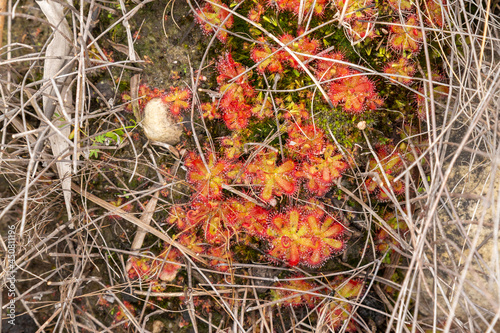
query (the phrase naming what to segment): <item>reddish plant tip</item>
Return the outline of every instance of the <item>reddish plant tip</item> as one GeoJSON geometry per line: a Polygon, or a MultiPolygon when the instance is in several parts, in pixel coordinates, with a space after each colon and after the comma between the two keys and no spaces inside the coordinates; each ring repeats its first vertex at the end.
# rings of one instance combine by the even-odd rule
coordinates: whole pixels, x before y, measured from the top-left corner
{"type": "Polygon", "coordinates": [[[308,159],[302,163],[300,168],[296,174],[306,181],[306,189],[314,195],[320,197],[326,194],[334,183],[335,180],[341,177],[342,173],[347,169],[348,165],[343,159],[342,155],[336,152],[335,148],[332,145],[328,145],[321,156],[313,156],[309,155],[308,159]]]}
{"type": "Polygon", "coordinates": [[[190,108],[191,92],[187,89],[179,89],[179,87],[170,87],[170,93],[162,95],[161,99],[168,107],[170,111],[173,115],[178,116],[182,110],[190,108]]]}
{"type": "Polygon", "coordinates": [[[318,219],[320,219],[324,218],[325,214],[325,207],[323,203],[319,200],[317,199],[313,199],[308,201],[308,205],[302,207],[305,216],[310,216],[310,215],[314,216],[318,219]]]}
{"type": "Polygon", "coordinates": [[[201,226],[205,241],[213,245],[227,244],[232,236],[232,233],[228,227],[228,216],[230,212],[227,202],[216,200],[200,200],[192,204],[191,210],[187,214],[190,224],[201,226]]]}
{"type": "Polygon", "coordinates": [[[209,199],[216,199],[222,197],[222,185],[227,184],[229,180],[226,174],[232,169],[233,165],[226,160],[221,158],[216,161],[216,155],[212,152],[209,153],[206,159],[208,170],[206,167],[201,157],[197,154],[193,152],[188,153],[184,164],[188,171],[187,178],[188,182],[194,186],[196,191],[196,196],[209,199]]]}
{"type": "Polygon", "coordinates": [[[205,245],[205,241],[200,237],[193,231],[190,232],[181,234],[177,239],[180,244],[186,247],[192,251],[197,254],[201,254],[205,253],[206,250],[205,245]]]}
{"type": "Polygon", "coordinates": [[[322,311],[325,311],[325,323],[332,331],[337,332],[341,327],[343,332],[350,332],[354,333],[359,331],[355,319],[353,318],[355,314],[353,310],[353,306],[349,303],[342,301],[331,301],[324,306],[322,311]]]}
{"type": "Polygon", "coordinates": [[[191,226],[188,222],[190,221],[187,219],[186,211],[180,206],[173,206],[170,211],[170,215],[166,220],[167,223],[171,225],[176,225],[179,230],[183,231],[188,229],[193,226],[191,226]]]}
{"type": "Polygon", "coordinates": [[[274,115],[274,109],[272,104],[271,99],[268,95],[267,99],[262,93],[255,98],[253,106],[251,110],[252,115],[258,118],[259,119],[265,119],[270,117],[274,115]]]}
{"type": "Polygon", "coordinates": [[[266,237],[269,215],[269,211],[259,206],[252,202],[244,200],[233,199],[228,201],[228,212],[227,216],[228,222],[236,235],[241,233],[245,233],[249,235],[258,237],[262,239],[266,237]]]}
{"type": "Polygon", "coordinates": [[[330,217],[324,219],[319,217],[314,212],[309,215],[305,215],[306,207],[292,207],[287,212],[279,214],[273,217],[267,231],[269,240],[271,243],[270,255],[278,259],[286,261],[291,266],[301,264],[313,267],[319,267],[334,254],[343,250],[344,246],[344,242],[342,238],[344,231],[344,227],[334,219],[330,217]]]}
{"type": "Polygon", "coordinates": [[[352,75],[333,82],[330,85],[327,93],[329,97],[334,104],[342,103],[345,112],[357,114],[364,112],[367,107],[371,109],[376,108],[381,102],[375,90],[375,84],[366,76],[359,73],[353,70],[352,75]]]}
{"type": "Polygon", "coordinates": [[[302,214],[298,208],[291,208],[288,212],[277,215],[272,218],[270,226],[267,232],[271,243],[271,249],[268,253],[274,257],[286,261],[291,266],[295,266],[305,257],[306,253],[301,244],[306,241],[309,231],[306,226],[301,220],[302,214]]]}
{"type": "Polygon", "coordinates": [[[374,24],[370,22],[363,20],[356,20],[351,23],[349,30],[348,28],[346,32],[350,35],[354,42],[355,42],[368,38],[374,38],[378,37],[378,36],[374,30],[374,24]]]}
{"type": "Polygon", "coordinates": [[[232,130],[240,130],[246,128],[248,121],[252,114],[252,106],[246,102],[253,98],[255,93],[253,87],[250,85],[248,76],[252,73],[246,71],[244,66],[234,61],[230,53],[227,54],[221,58],[217,67],[219,74],[216,81],[220,84],[219,91],[222,96],[219,102],[220,108],[224,111],[222,117],[228,128],[232,130]]]}
{"type": "Polygon", "coordinates": [[[341,13],[344,12],[343,20],[348,22],[357,19],[361,19],[365,18],[366,13],[366,9],[370,7],[373,2],[372,0],[338,0],[334,2],[341,13]]]}
{"type": "Polygon", "coordinates": [[[123,301],[123,308],[122,306],[118,306],[118,310],[115,314],[113,322],[113,324],[124,321],[126,322],[122,325],[126,328],[128,328],[129,324],[129,320],[130,320],[126,310],[133,316],[135,316],[135,309],[133,305],[129,302],[127,301],[123,301]]]}
{"type": "Polygon", "coordinates": [[[173,281],[176,277],[178,272],[181,268],[179,262],[182,256],[178,250],[168,247],[158,256],[158,260],[155,260],[154,263],[155,268],[158,270],[158,278],[162,281],[169,282],[173,281]]]}
{"type": "MultiPolygon", "coordinates": [[[[306,0],[304,4],[304,12],[308,14],[311,10],[313,5],[314,5],[313,12],[314,15],[321,16],[323,15],[327,5],[328,5],[330,1],[328,0],[306,0]]],[[[296,0],[297,4],[294,7],[294,13],[299,16],[300,3],[301,2],[296,0]]]]}
{"type": "Polygon", "coordinates": [[[141,258],[133,256],[132,255],[129,259],[130,267],[127,273],[129,277],[131,280],[139,278],[143,279],[147,278],[151,276],[151,272],[152,266],[151,259],[142,257],[141,258]]]}
{"type": "Polygon", "coordinates": [[[412,82],[412,77],[416,70],[416,67],[414,63],[409,61],[406,57],[401,57],[399,60],[390,62],[386,65],[384,69],[384,73],[391,74],[395,74],[399,76],[390,76],[390,78],[403,84],[408,84],[412,82]]]}
{"type": "Polygon", "coordinates": [[[391,34],[389,41],[389,45],[394,49],[400,51],[406,51],[412,53],[418,53],[420,48],[421,42],[423,38],[422,32],[420,28],[420,24],[416,16],[412,15],[402,24],[399,20],[390,26],[391,34]]]}
{"type": "Polygon", "coordinates": [[[395,179],[404,169],[405,164],[411,164],[414,160],[414,156],[409,152],[405,152],[400,147],[396,149],[394,145],[390,144],[377,149],[376,151],[382,170],[374,157],[369,161],[369,170],[377,174],[377,176],[368,178],[365,183],[369,193],[375,194],[377,199],[380,201],[386,201],[390,199],[391,188],[395,196],[404,193],[404,180],[399,180],[395,181],[395,179]]]}
{"type": "Polygon", "coordinates": [[[272,73],[282,73],[284,68],[282,62],[281,51],[277,51],[278,49],[270,46],[265,43],[265,38],[258,39],[263,43],[258,46],[254,47],[250,55],[250,56],[254,62],[258,63],[257,69],[258,67],[259,72],[263,73],[266,71],[272,73]]]}
{"type": "Polygon", "coordinates": [[[234,134],[230,137],[224,137],[220,138],[220,143],[223,148],[223,152],[226,159],[231,160],[237,159],[243,152],[243,144],[241,135],[237,134],[234,134]]]}
{"type": "MultiPolygon", "coordinates": [[[[289,34],[283,34],[279,39],[281,43],[282,43],[293,52],[310,55],[314,55],[317,53],[320,44],[318,40],[312,39],[306,36],[301,38],[297,40],[294,40],[295,38],[289,34]]],[[[280,58],[283,62],[287,62],[292,67],[296,69],[302,69],[301,65],[297,61],[295,57],[289,52],[285,49],[280,52],[280,58]]],[[[310,58],[308,56],[296,54],[297,59],[302,63],[310,58]]]]}
{"type": "Polygon", "coordinates": [[[411,0],[387,0],[391,7],[397,10],[407,11],[411,11],[413,8],[413,4],[411,0]]]}
{"type": "Polygon", "coordinates": [[[266,71],[272,73],[282,73],[286,65],[296,69],[302,69],[297,59],[301,62],[307,61],[308,57],[302,54],[312,55],[316,54],[320,44],[319,41],[305,37],[296,40],[291,34],[284,34],[278,39],[284,46],[280,45],[275,47],[268,43],[267,43],[265,38],[261,38],[258,40],[262,43],[251,51],[251,57],[258,65],[258,70],[262,73],[266,71]],[[296,54],[296,59],[287,49],[301,54],[296,54]]]}
{"type": "MultiPolygon", "coordinates": [[[[269,6],[274,6],[277,10],[282,11],[292,11],[295,15],[299,15],[299,10],[301,9],[301,0],[274,0],[276,1],[269,0],[268,2],[269,6]]],[[[302,4],[304,6],[303,10],[305,15],[308,15],[312,9],[314,15],[319,16],[323,14],[325,9],[329,2],[328,0],[305,0],[302,4]],[[311,7],[314,5],[314,8],[311,7]]]]}
{"type": "Polygon", "coordinates": [[[318,294],[322,292],[319,289],[319,285],[306,280],[304,275],[296,274],[289,281],[279,282],[275,284],[276,289],[271,290],[273,301],[279,301],[280,306],[305,306],[312,308],[320,302],[322,298],[313,294],[313,293],[318,294]]]}
{"type": "Polygon", "coordinates": [[[424,9],[426,23],[431,26],[436,26],[442,28],[445,26],[445,17],[444,15],[447,9],[447,4],[446,0],[427,0],[424,4],[425,11],[424,9]]]}
{"type": "Polygon", "coordinates": [[[213,102],[214,103],[204,103],[201,105],[202,115],[204,118],[209,120],[220,119],[222,115],[218,108],[217,103],[213,102]]]}
{"type": "Polygon", "coordinates": [[[223,119],[228,129],[233,130],[241,130],[245,129],[248,125],[251,114],[251,106],[244,103],[240,98],[235,104],[231,98],[233,97],[228,97],[226,101],[230,101],[229,103],[224,105],[223,119]]]}
{"type": "Polygon", "coordinates": [[[229,11],[229,7],[221,2],[220,0],[212,0],[211,3],[207,2],[203,8],[196,11],[196,15],[195,19],[200,25],[203,31],[208,34],[219,30],[217,37],[221,42],[226,42],[228,34],[227,30],[233,26],[234,19],[229,11]]]}
{"type": "Polygon", "coordinates": [[[311,254],[307,260],[307,264],[312,267],[316,267],[320,266],[333,255],[344,250],[345,243],[342,237],[345,229],[341,224],[331,217],[325,218],[322,222],[314,215],[307,216],[307,222],[312,233],[311,240],[311,254]]]}
{"type": "Polygon", "coordinates": [[[349,279],[349,280],[336,283],[334,287],[337,295],[343,298],[349,299],[358,298],[362,296],[364,288],[364,284],[363,280],[359,279],[349,279]]]}
{"type": "MultiPolygon", "coordinates": [[[[147,84],[141,83],[138,90],[138,98],[137,103],[139,107],[139,112],[143,112],[145,105],[151,100],[156,98],[160,98],[165,92],[165,90],[161,90],[157,88],[150,88],[147,84]]],[[[122,98],[124,102],[131,102],[126,106],[126,110],[131,112],[132,111],[132,102],[131,104],[132,99],[130,94],[122,94],[122,98]]]]}
{"type": "Polygon", "coordinates": [[[297,155],[303,157],[310,155],[316,156],[321,154],[324,150],[326,144],[326,140],[324,135],[324,131],[312,124],[304,125],[293,124],[289,127],[288,134],[289,137],[287,141],[286,146],[293,155],[297,155]]]}
{"type": "MultiPolygon", "coordinates": [[[[376,233],[375,237],[376,249],[381,253],[385,253],[387,250],[392,249],[391,252],[396,252],[395,248],[400,248],[401,244],[388,233],[388,231],[382,228],[379,228],[376,233]]],[[[409,229],[407,225],[402,219],[398,219],[396,215],[392,212],[388,212],[382,217],[387,223],[403,240],[409,231],[409,229]]]]}
{"type": "Polygon", "coordinates": [[[307,110],[305,105],[302,101],[298,104],[292,102],[287,105],[286,110],[286,111],[283,116],[286,119],[298,125],[300,125],[304,122],[308,120],[310,117],[308,110],[307,110]]]}
{"type": "Polygon", "coordinates": [[[427,120],[426,101],[425,92],[423,87],[421,87],[417,89],[418,93],[415,94],[415,101],[417,106],[416,110],[418,118],[421,120],[427,120]]]}
{"type": "Polygon", "coordinates": [[[315,68],[316,77],[321,81],[326,81],[335,78],[346,76],[350,73],[350,71],[347,65],[339,62],[347,62],[342,52],[336,52],[334,53],[320,54],[319,56],[322,58],[332,59],[330,60],[325,60],[323,59],[317,60],[315,68]]]}
{"type": "Polygon", "coordinates": [[[207,250],[207,255],[214,257],[210,261],[210,265],[220,272],[227,272],[230,268],[233,260],[233,256],[231,252],[227,248],[224,244],[223,246],[211,247],[207,250]]]}
{"type": "MultiPolygon", "coordinates": [[[[342,301],[336,299],[325,304],[321,311],[325,317],[325,321],[329,328],[335,331],[339,330],[342,326],[344,332],[359,332],[356,322],[355,315],[356,315],[353,309],[352,302],[342,301]]],[[[364,288],[364,284],[362,280],[356,279],[348,279],[347,281],[339,275],[331,285],[335,291],[335,294],[340,298],[348,299],[349,300],[358,299],[362,296],[364,288]]]]}
{"type": "MultiPolygon", "coordinates": [[[[239,84],[244,85],[248,84],[249,80],[249,75],[251,75],[251,72],[247,72],[245,67],[241,64],[233,60],[232,54],[228,52],[225,55],[221,56],[217,65],[217,70],[219,74],[217,78],[217,82],[221,85],[226,83],[231,80],[239,84]]],[[[250,86],[245,86],[246,88],[250,88],[250,86]]]]}
{"type": "Polygon", "coordinates": [[[262,4],[258,3],[254,6],[254,7],[250,9],[248,16],[248,18],[252,21],[256,22],[256,23],[260,22],[261,15],[265,12],[265,8],[262,4]]]}
{"type": "Polygon", "coordinates": [[[152,279],[159,279],[163,281],[173,281],[181,267],[179,263],[181,256],[178,250],[168,247],[160,254],[155,258],[130,256],[127,267],[129,267],[127,272],[130,279],[135,279],[139,278],[143,280],[152,279]]]}
{"type": "Polygon", "coordinates": [[[294,171],[297,164],[291,160],[284,161],[279,167],[276,163],[277,161],[277,153],[273,152],[266,154],[262,154],[249,164],[246,170],[246,177],[250,179],[253,185],[258,185],[262,188],[260,196],[264,201],[269,202],[276,196],[280,196],[284,194],[291,195],[297,190],[297,179],[294,171]]]}
{"type": "MultiPolygon", "coordinates": [[[[121,196],[114,201],[111,201],[110,204],[126,212],[128,212],[132,211],[133,207],[133,204],[131,203],[125,203],[123,198],[121,196]]],[[[122,219],[121,215],[117,214],[114,214],[112,211],[112,213],[108,215],[108,217],[119,220],[122,219]]]]}

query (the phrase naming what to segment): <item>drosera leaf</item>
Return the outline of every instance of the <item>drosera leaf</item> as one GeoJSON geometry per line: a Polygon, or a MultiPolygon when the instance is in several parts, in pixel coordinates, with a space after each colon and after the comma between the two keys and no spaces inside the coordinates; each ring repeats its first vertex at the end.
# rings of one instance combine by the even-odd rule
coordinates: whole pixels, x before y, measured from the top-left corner
{"type": "Polygon", "coordinates": [[[232,14],[228,11],[229,7],[221,2],[220,0],[212,0],[213,4],[209,2],[206,2],[204,7],[200,9],[196,10],[196,15],[195,19],[200,25],[202,29],[206,34],[210,34],[218,29],[218,33],[217,38],[222,42],[226,42],[228,35],[226,30],[228,30],[233,26],[234,20],[232,14]],[[221,27],[222,21],[224,23],[221,27]]]}
{"type": "Polygon", "coordinates": [[[309,232],[307,225],[302,222],[302,212],[297,208],[291,208],[288,212],[280,214],[272,218],[270,226],[268,230],[268,235],[271,240],[272,247],[269,253],[272,256],[286,261],[289,265],[294,266],[298,265],[301,260],[307,255],[304,244],[309,241],[307,237],[309,232]]]}
{"type": "Polygon", "coordinates": [[[321,293],[321,290],[326,288],[320,288],[320,285],[306,280],[304,275],[296,274],[286,281],[276,283],[275,285],[276,289],[272,289],[271,294],[274,301],[279,301],[280,306],[305,306],[312,308],[318,304],[321,300],[321,297],[313,295],[311,293],[321,293]]]}
{"type": "Polygon", "coordinates": [[[193,152],[188,153],[188,154],[184,164],[188,171],[187,179],[195,188],[197,197],[198,196],[209,199],[219,199],[222,195],[222,185],[227,184],[229,180],[227,174],[234,166],[226,160],[222,158],[216,159],[215,153],[210,152],[206,160],[208,165],[208,171],[200,156],[193,152]]]}
{"type": "Polygon", "coordinates": [[[179,116],[182,110],[188,109],[190,107],[191,93],[188,89],[179,89],[179,87],[171,87],[169,93],[164,94],[161,98],[163,102],[167,105],[171,113],[176,116],[179,116]]]}
{"type": "Polygon", "coordinates": [[[353,71],[351,76],[346,77],[340,80],[334,81],[329,85],[328,95],[333,103],[336,105],[341,103],[345,112],[352,113],[363,113],[367,108],[374,109],[382,104],[382,100],[378,96],[375,90],[375,84],[366,76],[359,73],[360,72],[353,71]]]}
{"type": "Polygon", "coordinates": [[[402,25],[400,21],[396,21],[390,28],[391,34],[389,41],[389,45],[394,49],[398,51],[406,51],[412,53],[418,53],[420,49],[421,43],[423,36],[422,32],[420,28],[420,24],[416,16],[412,14],[402,25]]]}
{"type": "Polygon", "coordinates": [[[222,96],[218,105],[223,111],[222,117],[227,127],[231,130],[240,130],[247,127],[249,118],[251,117],[252,107],[249,103],[255,94],[255,89],[250,85],[249,78],[252,72],[247,72],[245,66],[233,60],[231,53],[227,53],[219,59],[217,67],[218,72],[217,81],[220,85],[219,92],[222,96]]]}
{"type": "Polygon", "coordinates": [[[294,174],[296,164],[293,160],[288,160],[277,166],[277,152],[270,152],[266,154],[262,154],[258,157],[247,167],[246,171],[253,185],[258,185],[262,188],[260,196],[262,200],[268,202],[276,196],[280,196],[284,194],[291,195],[297,190],[297,180],[294,174]]]}
{"type": "Polygon", "coordinates": [[[191,208],[186,215],[190,225],[195,226],[200,226],[203,232],[205,241],[212,245],[220,245],[229,242],[232,235],[232,233],[227,226],[230,211],[227,202],[223,200],[212,200],[200,199],[193,203],[191,208]]]}
{"type": "Polygon", "coordinates": [[[297,207],[293,207],[284,212],[273,217],[267,231],[267,237],[271,243],[271,248],[268,253],[273,257],[287,262],[291,267],[300,264],[312,267],[319,267],[334,254],[338,253],[344,249],[344,241],[342,238],[345,228],[336,220],[329,216],[325,216],[315,207],[311,208],[308,206],[301,206],[297,207]]]}
{"type": "Polygon", "coordinates": [[[297,175],[306,181],[306,187],[309,192],[314,195],[320,197],[324,195],[329,191],[335,180],[341,177],[342,173],[347,169],[348,165],[343,159],[342,155],[336,152],[335,148],[331,145],[328,145],[324,151],[323,156],[315,156],[309,155],[308,159],[303,162],[297,172],[297,175]]]}
{"type": "Polygon", "coordinates": [[[343,250],[345,245],[345,244],[341,237],[346,229],[336,220],[329,216],[322,221],[316,216],[313,214],[307,217],[307,222],[313,235],[311,238],[312,242],[311,247],[311,255],[308,257],[307,262],[311,267],[317,267],[321,265],[333,255],[343,250]]]}

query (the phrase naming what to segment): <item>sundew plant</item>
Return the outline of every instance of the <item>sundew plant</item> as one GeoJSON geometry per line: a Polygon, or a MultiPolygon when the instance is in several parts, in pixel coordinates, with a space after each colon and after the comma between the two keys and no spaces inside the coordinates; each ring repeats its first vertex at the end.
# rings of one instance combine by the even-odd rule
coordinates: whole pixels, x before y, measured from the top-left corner
{"type": "MultiPolygon", "coordinates": [[[[158,96],[168,106],[173,116],[192,121],[190,132],[196,144],[181,157],[190,191],[188,200],[174,200],[167,219],[173,239],[199,256],[209,258],[209,266],[218,271],[234,274],[240,264],[256,263],[309,272],[327,272],[336,276],[333,280],[325,278],[322,287],[309,282],[305,275],[295,275],[276,286],[277,290],[260,296],[279,306],[307,306],[322,315],[310,317],[311,323],[320,323],[333,330],[356,331],[369,325],[345,299],[363,300],[368,294],[366,282],[347,268],[381,262],[398,265],[401,256],[393,256],[406,244],[407,226],[396,222],[398,214],[407,214],[405,205],[398,202],[405,191],[412,196],[426,174],[425,169],[415,170],[408,168],[420,155],[425,146],[425,128],[430,116],[425,102],[431,97],[437,101],[448,93],[440,83],[447,79],[442,63],[441,53],[446,51],[424,41],[424,26],[442,30],[447,24],[447,3],[433,0],[422,2],[402,1],[240,1],[208,1],[190,2],[195,21],[207,36],[206,63],[193,73],[194,87],[198,86],[200,76],[212,73],[215,79],[194,95],[188,86],[172,87],[162,91],[142,85],[139,95],[143,108],[147,100],[158,96]],[[379,218],[371,225],[357,223],[359,207],[368,201],[379,218]],[[347,251],[352,244],[365,242],[365,250],[347,251]],[[362,203],[352,199],[352,192],[361,193],[362,203]],[[412,187],[407,189],[408,180],[402,177],[404,171],[411,179],[412,187]],[[330,297],[333,289],[340,297],[330,297]],[[435,83],[425,86],[428,78],[435,83]]],[[[145,266],[134,258],[130,275],[139,278],[151,272],[154,261],[145,266]]],[[[160,280],[174,280],[176,275],[159,273],[160,280]]],[[[388,279],[401,279],[400,272],[394,272],[388,279]]],[[[398,294],[391,289],[391,297],[398,294]]]]}

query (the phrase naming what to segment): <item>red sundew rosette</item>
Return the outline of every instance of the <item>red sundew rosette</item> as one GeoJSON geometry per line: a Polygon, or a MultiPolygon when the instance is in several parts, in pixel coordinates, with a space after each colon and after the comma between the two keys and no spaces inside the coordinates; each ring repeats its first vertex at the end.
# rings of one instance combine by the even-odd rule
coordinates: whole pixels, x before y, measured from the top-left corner
{"type": "Polygon", "coordinates": [[[367,108],[371,109],[376,108],[379,103],[377,94],[375,90],[375,83],[365,75],[360,75],[360,73],[356,71],[352,71],[350,76],[331,82],[328,88],[327,94],[334,105],[342,104],[344,111],[353,114],[359,114],[364,112],[367,108]],[[378,100],[375,103],[374,100],[378,100]]]}
{"type": "Polygon", "coordinates": [[[395,21],[393,26],[392,24],[390,28],[391,34],[389,38],[389,46],[397,51],[406,51],[417,54],[420,50],[422,39],[423,41],[423,36],[417,17],[411,14],[407,19],[402,25],[400,21],[395,21]]]}
{"type": "Polygon", "coordinates": [[[217,38],[222,42],[226,42],[228,34],[226,30],[232,28],[234,21],[233,17],[229,11],[229,7],[218,0],[212,0],[214,4],[207,2],[203,8],[196,10],[196,14],[195,19],[200,26],[202,30],[205,34],[209,34],[214,32],[220,27],[221,23],[225,21],[224,25],[220,28],[217,38]],[[227,18],[230,14],[231,16],[227,18]]]}
{"type": "Polygon", "coordinates": [[[272,257],[286,262],[291,266],[295,266],[306,259],[309,251],[306,246],[308,242],[308,235],[310,235],[310,231],[307,224],[303,222],[301,208],[294,207],[284,212],[271,217],[271,221],[267,231],[271,249],[267,253],[272,257]]]}
{"type": "Polygon", "coordinates": [[[207,156],[206,160],[209,169],[208,171],[200,156],[194,152],[189,152],[185,160],[184,164],[188,171],[187,174],[187,181],[194,186],[196,192],[194,196],[210,199],[217,199],[221,198],[223,194],[222,187],[223,184],[227,184],[229,180],[227,174],[232,170],[233,166],[230,162],[222,158],[216,159],[215,153],[211,152],[207,156]]]}

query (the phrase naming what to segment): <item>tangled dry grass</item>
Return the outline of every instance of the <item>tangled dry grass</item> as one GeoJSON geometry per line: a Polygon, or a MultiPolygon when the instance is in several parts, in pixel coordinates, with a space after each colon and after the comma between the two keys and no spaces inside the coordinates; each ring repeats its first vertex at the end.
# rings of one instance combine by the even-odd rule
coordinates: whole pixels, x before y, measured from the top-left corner
{"type": "MultiPolygon", "coordinates": [[[[16,225],[16,312],[32,317],[37,332],[112,332],[129,322],[129,330],[140,332],[155,331],[149,319],[172,311],[167,306],[147,305],[150,297],[183,298],[184,316],[196,333],[206,326],[209,331],[311,332],[328,330],[319,307],[301,310],[300,316],[281,319],[282,327],[273,327],[275,314],[284,310],[258,297],[258,293],[275,281],[273,272],[287,268],[235,263],[231,274],[205,268],[200,259],[165,233],[154,213],[168,210],[172,202],[158,195],[163,190],[182,195],[182,181],[173,181],[180,167],[179,152],[169,146],[137,145],[132,136],[141,132],[139,127],[127,128],[118,115],[125,109],[116,93],[123,77],[130,78],[132,91],[137,86],[140,58],[134,50],[135,38],[128,22],[153,0],[125,5],[124,0],[119,0],[121,10],[113,13],[122,17],[115,22],[125,28],[128,44],[115,47],[125,60],[112,61],[100,46],[114,26],[95,34],[93,28],[105,2],[93,1],[76,3],[45,0],[27,4],[9,1],[1,16],[5,18],[4,45],[0,50],[0,102],[2,130],[0,157],[1,192],[0,207],[2,261],[0,277],[6,291],[8,269],[7,226],[16,225]],[[129,279],[126,272],[126,257],[140,249],[147,234],[176,247],[184,255],[187,278],[185,291],[157,294],[149,287],[129,279]],[[94,312],[99,296],[121,306],[125,315],[110,328],[94,312]],[[223,321],[213,325],[213,313],[195,311],[194,299],[209,294],[221,309],[223,321]],[[108,190],[119,192],[142,208],[143,212],[128,212],[103,194],[108,190]],[[96,137],[115,129],[123,129],[123,139],[96,144],[96,137]],[[136,314],[129,312],[122,300],[141,296],[147,300],[136,314]],[[94,193],[88,188],[94,178],[105,176],[109,168],[116,176],[108,180],[94,193]],[[93,80],[93,73],[107,72],[111,95],[93,80]],[[225,275],[225,285],[213,284],[213,275],[225,275]],[[129,189],[130,180],[142,176],[141,186],[129,189]],[[27,25],[39,28],[39,35],[22,32],[27,25]],[[105,216],[113,214],[121,218],[122,223],[109,223],[105,216]],[[168,178],[160,167],[165,160],[170,161],[168,178]],[[121,155],[114,152],[125,148],[131,155],[121,155]],[[102,102],[98,107],[89,101],[96,98],[102,102]],[[308,320],[311,316],[318,318],[313,327],[308,320]],[[103,159],[90,158],[98,150],[103,159]],[[146,170],[153,170],[154,178],[147,177],[146,170]]],[[[428,144],[414,164],[420,172],[425,186],[419,192],[408,171],[398,176],[405,180],[407,192],[404,200],[392,200],[395,210],[410,228],[410,238],[396,255],[407,258],[406,266],[386,265],[384,274],[379,274],[382,261],[356,266],[341,273],[367,280],[368,290],[382,300],[384,306],[371,306],[364,296],[352,303],[354,309],[370,310],[382,318],[387,332],[500,332],[500,256],[499,245],[500,215],[500,6],[498,1],[449,1],[450,15],[448,29],[425,28],[424,52],[428,56],[431,41],[452,52],[443,53],[450,91],[445,102],[434,101],[431,82],[423,86],[430,91],[426,106],[429,122],[425,128],[428,144]],[[385,296],[381,287],[389,286],[400,292],[394,302],[385,296]],[[405,271],[404,279],[396,283],[389,279],[396,268],[405,271]],[[411,187],[420,194],[410,198],[411,187]]],[[[342,188],[354,200],[360,203],[365,226],[384,221],[360,195],[342,188]]],[[[189,82],[193,93],[198,92],[199,73],[191,66],[189,82]]],[[[321,282],[322,276],[304,272],[309,280],[321,282]]],[[[367,332],[376,331],[376,325],[362,325],[367,332]]],[[[206,54],[196,66],[206,66],[206,54]]],[[[336,299],[333,294],[322,301],[330,302],[336,299]]],[[[1,305],[4,311],[8,304],[5,296],[1,305]]],[[[195,133],[205,129],[192,127],[195,133]]]]}

